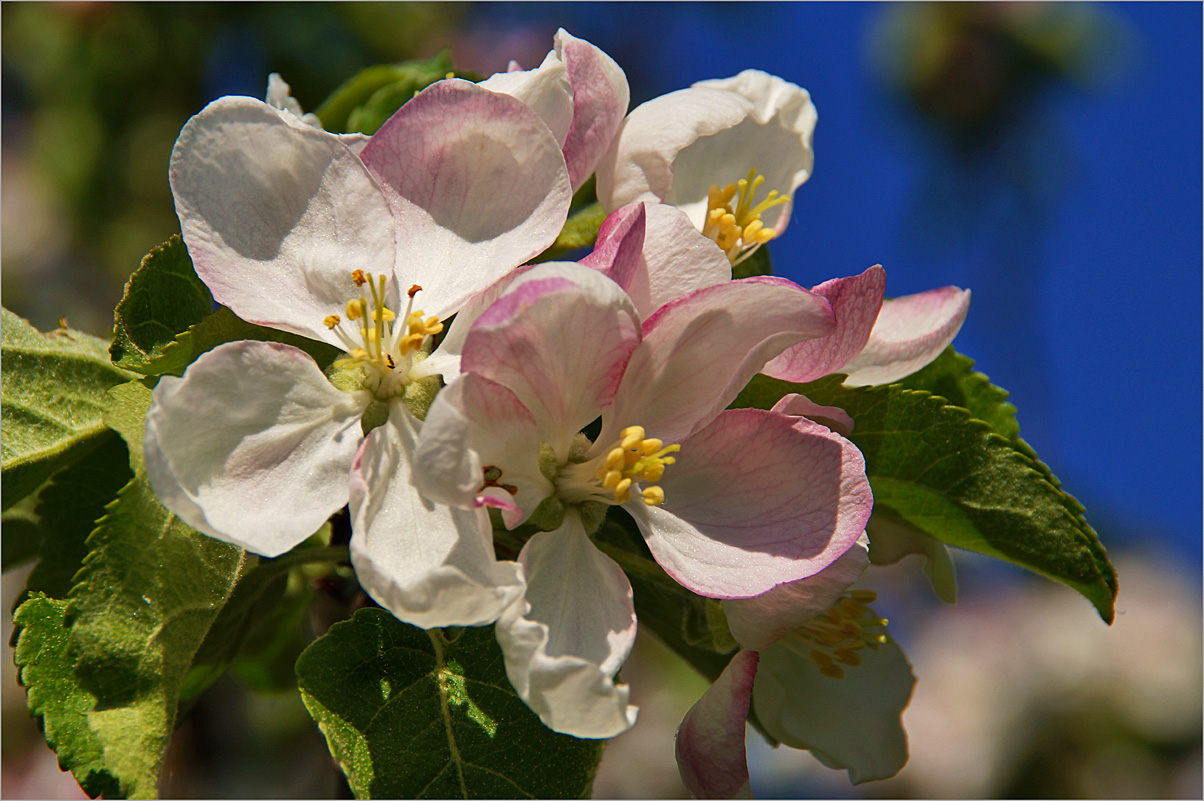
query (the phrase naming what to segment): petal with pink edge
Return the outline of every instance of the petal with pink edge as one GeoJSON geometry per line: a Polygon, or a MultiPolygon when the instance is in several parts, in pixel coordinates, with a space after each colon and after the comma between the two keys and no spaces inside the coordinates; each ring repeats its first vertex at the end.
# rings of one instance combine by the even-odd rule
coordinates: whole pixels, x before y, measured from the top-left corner
{"type": "Polygon", "coordinates": [[[517,525],[553,492],[553,487],[539,469],[539,438],[534,417],[507,388],[475,373],[465,373],[437,394],[424,421],[414,455],[414,484],[419,491],[432,500],[465,508],[486,505],[501,506],[507,526],[517,525]]]}
{"type": "Polygon", "coordinates": [[[541,440],[550,445],[561,460],[566,458],[574,435],[598,416],[613,397],[630,354],[639,341],[639,319],[629,299],[615,283],[593,270],[574,263],[542,263],[513,282],[504,296],[477,319],[466,340],[461,363],[463,371],[477,373],[509,388],[535,417],[541,440]]]}
{"type": "Polygon", "coordinates": [[[526,71],[514,70],[495,74],[478,84],[492,91],[507,94],[520,100],[536,112],[552,132],[559,144],[563,146],[573,118],[573,93],[567,77],[564,63],[553,50],[538,68],[526,71]]]}
{"type": "Polygon", "coordinates": [[[147,417],[146,461],[151,484],[167,508],[196,529],[264,556],[275,557],[303,541],[348,501],[348,472],[362,437],[359,421],[370,399],[366,392],[344,393],[335,388],[302,350],[278,343],[242,341],[222,345],[196,359],[181,378],[163,376],[156,387],[147,417]]]}
{"type": "Polygon", "coordinates": [[[339,340],[322,324],[326,315],[339,312],[358,292],[349,275],[354,268],[391,277],[394,269],[394,224],[386,197],[357,156],[335,136],[299,123],[293,125],[273,107],[249,97],[225,97],[211,103],[185,125],[174,145],[169,176],[184,239],[197,272],[216,298],[245,320],[340,345],[339,340]]]}
{"type": "Polygon", "coordinates": [[[677,731],[675,749],[679,772],[686,787],[695,798],[751,798],[745,743],[746,722],[758,663],[758,654],[754,651],[740,651],[732,659],[719,677],[684,717],[677,731]]]}
{"type": "Polygon", "coordinates": [[[766,593],[777,585],[812,576],[830,565],[860,538],[873,507],[862,455],[850,442],[814,422],[755,409],[734,409],[719,415],[709,426],[681,442],[676,463],[667,467],[659,484],[664,493],[663,506],[652,507],[635,498],[624,505],[642,531],[654,557],[670,576],[693,592],[712,598],[748,598],[766,593]]]}
{"type": "Polygon", "coordinates": [[[874,266],[857,276],[831,280],[813,288],[812,292],[827,298],[832,306],[836,322],[836,330],[828,337],[804,342],[789,348],[769,362],[761,372],[773,377],[797,383],[805,383],[840,370],[864,349],[881,308],[886,284],[885,271],[879,266],[874,266]]]}
{"type": "Polygon", "coordinates": [[[765,594],[751,598],[726,600],[722,602],[731,634],[745,649],[764,650],[790,632],[831,607],[848,588],[859,579],[869,563],[868,550],[868,538],[863,535],[857,542],[829,566],[812,576],[777,586],[765,594]]]}
{"type": "Polygon", "coordinates": [[[672,206],[660,203],[638,202],[623,207],[610,215],[600,230],[594,252],[580,262],[602,271],[622,286],[629,295],[643,319],[650,317],[662,306],[695,290],[731,280],[731,268],[729,260],[713,241],[702,235],[682,212],[672,206]],[[644,220],[641,228],[634,227],[635,216],[642,207],[644,220]]]}
{"type": "Polygon", "coordinates": [[[576,511],[569,512],[559,530],[537,533],[524,547],[519,559],[527,574],[526,596],[504,612],[495,628],[505,659],[507,673],[515,690],[550,729],[582,738],[604,738],[618,735],[636,722],[636,708],[628,705],[629,687],[612,681],[633,646],[637,626],[630,584],[620,568],[589,541],[576,511]]]}
{"type": "Polygon", "coordinates": [[[800,394],[791,393],[783,396],[771,409],[771,411],[788,415],[805,417],[826,426],[833,431],[843,436],[847,436],[854,430],[854,421],[845,410],[839,407],[819,405],[800,394]]]}
{"type": "Polygon", "coordinates": [[[543,120],[520,100],[460,79],[438,81],[404,104],[374,135],[360,157],[385,188],[396,218],[399,283],[423,286],[423,311],[443,318],[455,311],[469,296],[545,249],[557,238],[567,216],[571,192],[561,148],[543,120]]]}
{"type": "Polygon", "coordinates": [[[704,287],[664,306],[643,324],[644,340],[632,356],[612,408],[607,411],[599,447],[610,443],[628,425],[642,425],[650,435],[672,443],[703,427],[721,413],[765,363],[786,348],[801,341],[829,334],[835,326],[828,301],[786,280],[769,277],[757,277],[704,287]]]}
{"type": "Polygon", "coordinates": [[[891,383],[907,376],[931,362],[952,342],[964,322],[970,302],[970,291],[950,286],[884,301],[865,348],[840,371],[848,374],[845,385],[856,386],[891,383]]]}
{"type": "Polygon", "coordinates": [[[905,655],[894,641],[858,652],[863,664],[845,670],[843,679],[825,677],[808,657],[810,645],[803,641],[797,644],[789,636],[763,652],[753,690],[753,709],[768,732],[787,746],[806,749],[827,766],[847,770],[852,783],[884,779],[896,774],[907,761],[907,743],[900,716],[909,702],[915,679],[905,655]]]}
{"type": "Polygon", "coordinates": [[[521,570],[515,562],[499,562],[494,555],[491,526],[484,508],[460,509],[438,505],[422,497],[412,485],[411,459],[418,423],[402,403],[392,402],[388,421],[371,432],[362,445],[351,472],[350,510],[352,522],[351,557],[359,582],[372,598],[402,621],[424,628],[458,625],[482,625],[494,621],[503,609],[521,597],[523,586],[521,570]]]}
{"type": "Polygon", "coordinates": [[[564,63],[572,90],[573,113],[571,126],[564,144],[563,152],[570,176],[573,191],[579,189],[593,172],[612,142],[622,123],[629,104],[629,87],[624,73],[617,63],[599,48],[560,29],[554,38],[554,51],[564,63]]]}

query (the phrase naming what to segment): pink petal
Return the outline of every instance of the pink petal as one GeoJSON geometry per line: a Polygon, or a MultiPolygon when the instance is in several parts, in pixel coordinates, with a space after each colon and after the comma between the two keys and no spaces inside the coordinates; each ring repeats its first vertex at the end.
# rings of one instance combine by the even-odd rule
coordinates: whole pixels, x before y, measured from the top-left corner
{"type": "Polygon", "coordinates": [[[650,507],[635,499],[624,505],[640,527],[657,562],[680,584],[701,595],[717,598],[747,598],[763,594],[778,585],[814,575],[831,564],[860,538],[873,506],[862,454],[848,441],[815,422],[754,409],[734,409],[720,414],[709,426],[682,441],[676,463],[667,467],[659,484],[665,493],[662,507],[650,507]]]}
{"type": "Polygon", "coordinates": [[[183,235],[197,272],[217,300],[248,321],[340,345],[322,321],[329,313],[340,313],[348,300],[359,295],[349,275],[356,269],[392,277],[394,266],[394,226],[385,195],[356,155],[335,136],[284,117],[291,116],[250,97],[224,97],[208,105],[184,126],[172,152],[170,180],[183,235]]]}
{"type": "Polygon", "coordinates": [[[554,491],[552,485],[539,469],[539,437],[534,417],[508,389],[475,373],[465,373],[437,394],[424,421],[414,455],[416,488],[431,500],[464,508],[485,504],[507,509],[504,516],[508,526],[517,525],[554,491]],[[489,467],[498,473],[491,488],[484,488],[484,471],[489,467]]]}
{"type": "Polygon", "coordinates": [[[746,721],[759,658],[757,652],[745,650],[736,654],[716,681],[693,706],[682,721],[676,734],[676,757],[683,782],[694,798],[751,798],[745,746],[746,721]]]}
{"type": "Polygon", "coordinates": [[[644,323],[644,341],[633,354],[612,409],[607,411],[600,447],[608,445],[626,425],[642,425],[650,435],[672,443],[705,426],[730,403],[756,372],[785,348],[805,339],[828,335],[834,326],[829,302],[782,278],[757,277],[705,287],[666,305],[644,323]]]}
{"type": "Polygon", "coordinates": [[[578,737],[600,738],[616,736],[635,723],[636,708],[627,704],[629,691],[626,685],[616,685],[613,679],[633,646],[637,626],[630,584],[622,570],[591,543],[576,512],[570,510],[560,530],[538,533],[524,546],[520,559],[528,578],[525,599],[508,608],[497,623],[496,632],[513,688],[550,729],[578,737]]]}
{"type": "Polygon", "coordinates": [[[554,136],[536,113],[516,98],[490,91],[469,82],[455,79],[436,82],[400,108],[377,132],[360,156],[388,193],[398,225],[398,283],[422,285],[424,292],[419,298],[425,313],[445,317],[459,307],[469,296],[542,251],[554,241],[566,219],[571,192],[563,157],[554,136]]]}
{"type": "Polygon", "coordinates": [[[573,263],[546,263],[535,268],[513,282],[505,295],[476,320],[463,347],[462,370],[484,376],[510,389],[537,420],[541,440],[548,443],[563,461],[574,436],[599,415],[614,395],[631,352],[639,342],[639,321],[629,299],[616,284],[593,270],[573,263]]]}
{"type": "Polygon", "coordinates": [[[970,291],[950,286],[884,301],[865,348],[841,370],[849,375],[845,384],[851,386],[891,383],[911,374],[931,362],[955,337],[964,321],[970,302],[970,291]]]}
{"type": "Polygon", "coordinates": [[[196,529],[264,556],[277,556],[303,541],[348,501],[348,471],[362,436],[359,421],[370,399],[365,392],[344,393],[332,386],[309,356],[299,349],[277,343],[241,341],[221,345],[194,361],[182,378],[163,376],[157,384],[147,419],[146,460],[151,484],[167,508],[196,529]]]}
{"type": "Polygon", "coordinates": [[[555,51],[563,61],[572,87],[573,111],[572,123],[562,151],[569,170],[573,192],[579,189],[593,172],[616,135],[627,111],[629,100],[629,88],[623,71],[608,55],[595,46],[560,29],[555,36],[555,51]]]}
{"type": "Polygon", "coordinates": [[[504,93],[517,98],[533,109],[544,121],[562,146],[568,133],[573,116],[572,90],[567,77],[564,64],[554,51],[549,53],[540,67],[529,71],[513,70],[496,74],[477,84],[492,91],[504,93]]]}
{"type": "Polygon", "coordinates": [[[839,407],[816,404],[804,396],[792,393],[784,396],[772,407],[771,411],[783,414],[806,417],[827,427],[833,431],[847,437],[854,430],[854,422],[845,410],[839,407]]]}
{"type": "Polygon", "coordinates": [[[867,538],[863,535],[859,540],[835,561],[823,570],[809,577],[777,586],[766,593],[752,598],[724,600],[723,606],[732,635],[745,649],[764,650],[787,634],[830,608],[849,587],[859,579],[869,563],[867,538]]]}
{"type": "Polygon", "coordinates": [[[832,306],[836,321],[836,329],[830,336],[801,343],[786,350],[767,364],[762,372],[779,379],[799,383],[805,383],[840,370],[864,349],[878,316],[886,286],[886,274],[880,266],[874,266],[857,276],[831,280],[813,288],[813,292],[828,299],[832,306]]]}
{"type": "Polygon", "coordinates": [[[646,205],[642,203],[633,203],[619,209],[607,216],[599,230],[594,250],[578,263],[599,271],[627,291],[641,265],[642,252],[645,241],[646,217],[646,205]]]}
{"type": "Polygon", "coordinates": [[[401,620],[423,628],[488,624],[522,595],[522,573],[515,562],[498,562],[494,556],[491,525],[484,509],[463,510],[435,504],[422,497],[413,485],[411,456],[418,423],[400,402],[393,402],[388,422],[372,431],[365,440],[352,467],[349,505],[352,519],[351,557],[360,583],[372,598],[401,620]]]}

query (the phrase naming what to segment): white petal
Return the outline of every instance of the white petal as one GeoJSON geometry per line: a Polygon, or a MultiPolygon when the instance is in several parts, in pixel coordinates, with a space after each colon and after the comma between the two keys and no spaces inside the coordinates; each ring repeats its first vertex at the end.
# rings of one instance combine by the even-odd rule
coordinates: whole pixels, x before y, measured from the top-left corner
{"type": "Polygon", "coordinates": [[[445,318],[473,294],[545,249],[555,240],[566,220],[571,193],[567,170],[557,141],[541,118],[521,101],[460,79],[439,81],[403,105],[374,136],[360,156],[388,193],[396,216],[399,284],[419,284],[425,292],[418,299],[425,313],[445,318]]]}
{"type": "Polygon", "coordinates": [[[845,669],[843,679],[825,677],[807,656],[808,644],[797,645],[789,637],[762,652],[753,692],[753,708],[768,732],[787,746],[809,750],[822,762],[832,768],[847,769],[853,783],[889,778],[899,771],[907,761],[907,744],[900,717],[910,698],[915,679],[905,655],[893,640],[875,649],[865,648],[858,652],[863,661],[860,666],[845,669]]]}
{"type": "Polygon", "coordinates": [[[147,420],[146,464],[152,485],[167,507],[193,527],[264,556],[276,556],[301,542],[347,502],[350,466],[362,436],[358,423],[369,399],[365,393],[343,393],[330,384],[308,355],[293,347],[276,343],[245,341],[224,344],[201,356],[180,379],[165,375],[156,387],[147,420]]]}
{"type": "Polygon", "coordinates": [[[527,596],[501,615],[496,630],[513,688],[550,729],[582,738],[602,738],[616,736],[635,723],[637,708],[628,705],[629,687],[615,684],[613,679],[634,644],[636,624],[631,587],[621,569],[590,542],[575,511],[570,511],[560,529],[536,534],[523,549],[520,559],[527,572],[527,596]]]}
{"type": "Polygon", "coordinates": [[[495,74],[478,85],[488,89],[515,97],[530,107],[538,114],[552,132],[559,144],[563,147],[573,116],[573,97],[563,62],[554,50],[548,53],[540,67],[526,71],[512,71],[495,74]]]}
{"type": "Polygon", "coordinates": [[[767,648],[783,636],[831,607],[848,588],[858,580],[868,565],[868,540],[863,534],[858,542],[828,567],[816,574],[800,580],[779,585],[765,594],[747,599],[734,599],[722,601],[732,636],[745,648],[759,651],[767,648]]]}
{"type": "Polygon", "coordinates": [[[492,531],[485,509],[464,510],[438,505],[423,499],[411,483],[411,457],[418,423],[400,402],[391,403],[389,422],[373,430],[362,446],[353,466],[350,499],[353,533],[350,545],[352,562],[362,587],[382,606],[403,621],[424,628],[458,625],[482,625],[494,621],[503,609],[522,595],[522,572],[515,562],[498,562],[493,552],[492,531]]]}
{"type": "Polygon", "coordinates": [[[327,315],[341,312],[347,300],[359,294],[349,275],[356,269],[392,277],[394,268],[394,223],[385,195],[359,159],[339,138],[295,121],[265,103],[246,97],[226,97],[212,103],[186,123],[172,151],[170,181],[184,238],[197,273],[219,301],[245,320],[340,345],[338,340],[322,323],[327,315]]]}

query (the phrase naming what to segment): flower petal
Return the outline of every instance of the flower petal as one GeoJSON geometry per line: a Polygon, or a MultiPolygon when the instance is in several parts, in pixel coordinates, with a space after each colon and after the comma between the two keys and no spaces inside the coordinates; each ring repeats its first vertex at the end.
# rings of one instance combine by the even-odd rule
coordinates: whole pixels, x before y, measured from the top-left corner
{"type": "Polygon", "coordinates": [[[697,289],[731,280],[731,267],[728,258],[710,239],[702,235],[682,212],[667,204],[641,202],[626,205],[611,214],[600,229],[595,250],[579,262],[602,271],[618,283],[629,295],[643,319],[650,317],[662,306],[697,289]],[[635,216],[643,208],[643,227],[635,228],[635,216]]]}
{"type": "Polygon", "coordinates": [[[358,422],[369,400],[366,393],[344,393],[332,386],[308,355],[296,348],[278,343],[242,341],[224,344],[196,359],[182,379],[164,375],[156,386],[147,419],[147,465],[151,485],[167,507],[196,529],[264,556],[276,556],[292,548],[318,529],[348,499],[348,472],[362,436],[358,422]]]}
{"type": "Polygon", "coordinates": [[[947,603],[956,603],[958,586],[956,568],[947,545],[929,534],[902,521],[883,513],[872,517],[867,526],[867,532],[870,536],[870,561],[878,565],[895,564],[907,555],[916,554],[923,555],[925,559],[924,572],[938,597],[947,603]]]}
{"type": "Polygon", "coordinates": [[[807,645],[799,648],[787,638],[763,652],[753,691],[753,708],[768,733],[790,747],[808,749],[824,764],[837,769],[847,769],[853,783],[889,778],[899,771],[907,761],[907,744],[900,717],[909,700],[916,680],[900,647],[892,641],[873,649],[867,647],[858,652],[863,664],[846,670],[843,679],[825,677],[807,656],[807,645]]]}
{"type": "Polygon", "coordinates": [[[497,73],[478,84],[482,87],[517,98],[535,111],[550,129],[559,144],[563,146],[573,118],[573,92],[568,79],[564,63],[555,51],[550,51],[540,66],[532,70],[511,70],[504,73],[497,73]]]}
{"type": "Polygon", "coordinates": [[[465,372],[475,372],[509,388],[536,418],[541,440],[551,445],[560,458],[567,458],[569,445],[579,431],[596,418],[615,393],[630,354],[639,341],[639,321],[631,302],[616,284],[595,271],[575,263],[552,263],[541,264],[515,280],[502,298],[477,319],[465,342],[461,365],[465,372]]]}
{"type": "Polygon", "coordinates": [[[574,192],[586,182],[611,144],[622,123],[629,104],[629,87],[624,73],[617,63],[599,48],[560,29],[555,36],[555,52],[564,63],[572,90],[573,113],[571,126],[564,144],[563,151],[574,192]]]}
{"type": "Polygon", "coordinates": [[[770,410],[782,414],[806,417],[827,427],[831,430],[846,437],[854,430],[854,421],[845,410],[839,407],[816,404],[804,396],[799,394],[791,393],[783,396],[770,410]]]}
{"type": "Polygon", "coordinates": [[[831,280],[813,288],[813,292],[828,299],[835,313],[836,329],[830,336],[801,343],[786,350],[769,362],[762,371],[773,377],[797,383],[805,383],[840,370],[864,349],[881,308],[886,282],[885,271],[879,266],[874,266],[857,276],[831,280]]]}
{"type": "Polygon", "coordinates": [[[424,288],[424,312],[441,317],[451,314],[473,293],[539,253],[554,241],[566,220],[571,191],[560,145],[539,116],[521,101],[460,79],[438,81],[407,102],[379,129],[360,156],[384,186],[397,219],[398,283],[416,283],[424,288]]]}
{"type": "Polygon", "coordinates": [[[829,334],[835,327],[829,302],[782,278],[756,277],[705,287],[665,305],[643,324],[644,341],[632,356],[613,406],[608,410],[599,443],[608,444],[628,425],[641,425],[653,436],[672,443],[705,426],[730,403],[758,370],[785,348],[803,340],[829,334]]]}
{"type": "Polygon", "coordinates": [[[414,485],[421,493],[433,501],[470,509],[483,504],[483,469],[492,468],[498,472],[491,489],[509,503],[510,509],[503,513],[508,526],[517,525],[553,492],[553,486],[539,470],[539,438],[534,418],[510,390],[478,374],[466,372],[438,393],[424,421],[415,452],[414,485]]]}
{"type": "Polygon", "coordinates": [[[438,369],[434,371],[442,375],[446,381],[450,381],[461,372],[460,359],[465,341],[473,323],[482,314],[503,295],[513,281],[537,265],[523,265],[506,273],[489,285],[472,295],[458,310],[451,323],[443,340],[427,360],[434,362],[438,369]]]}
{"type": "Polygon", "coordinates": [[[403,621],[424,628],[491,623],[523,593],[522,573],[516,562],[497,562],[492,545],[492,530],[484,508],[466,510],[437,505],[423,498],[412,485],[411,458],[418,423],[401,403],[391,403],[389,421],[373,430],[363,443],[352,468],[350,500],[353,534],[350,545],[352,562],[362,587],[382,606],[403,621]]]}
{"type": "MultiPolygon", "coordinates": [[[[730,79],[704,82],[648,101],[631,112],[598,170],[598,198],[608,211],[638,199],[659,199],[685,211],[695,226],[701,230],[711,185],[725,186],[747,176],[752,167],[765,177],[764,189],[790,195],[810,176],[813,160],[811,143],[817,115],[806,90],[763,72],[748,70],[730,79]]],[[[781,232],[789,220],[791,204],[787,203],[766,211],[765,224],[781,232]]]]}
{"type": "Polygon", "coordinates": [[[950,286],[884,301],[865,348],[841,370],[849,375],[844,384],[851,386],[891,383],[915,372],[935,359],[954,338],[962,326],[969,307],[970,291],[950,286]]]}
{"type": "Polygon", "coordinates": [[[185,241],[197,272],[218,300],[245,320],[340,345],[323,323],[325,316],[342,310],[347,300],[358,294],[349,274],[355,269],[391,276],[394,268],[394,225],[386,197],[357,156],[334,135],[285,119],[285,114],[260,101],[243,97],[225,97],[211,103],[184,126],[172,152],[170,181],[185,241]]]}
{"type": "Polygon", "coordinates": [[[864,530],[873,504],[862,455],[850,442],[809,420],[753,409],[735,409],[720,414],[712,424],[682,442],[676,463],[667,467],[658,485],[664,490],[664,505],[652,508],[635,499],[623,505],[639,525],[656,560],[677,581],[697,594],[717,598],[748,598],[765,593],[780,584],[811,576],[826,568],[855,543],[864,530]]]}
{"type": "Polygon", "coordinates": [[[863,536],[834,562],[820,572],[806,578],[780,585],[761,595],[752,598],[726,600],[722,602],[731,634],[745,649],[760,650],[767,648],[782,637],[831,607],[846,590],[859,579],[869,563],[867,537],[863,536]]]}
{"type": "Polygon", "coordinates": [[[685,716],[676,734],[676,756],[681,778],[694,798],[751,798],[745,743],[746,720],[758,663],[758,653],[744,650],[735,655],[719,677],[685,716]]]}
{"type": "Polygon", "coordinates": [[[636,708],[627,704],[629,691],[626,685],[616,685],[612,680],[634,645],[636,621],[630,584],[620,568],[589,541],[576,511],[569,511],[560,529],[538,533],[524,546],[520,559],[527,573],[527,596],[504,612],[495,628],[513,688],[550,729],[578,737],[601,738],[616,736],[635,723],[636,708]]]}

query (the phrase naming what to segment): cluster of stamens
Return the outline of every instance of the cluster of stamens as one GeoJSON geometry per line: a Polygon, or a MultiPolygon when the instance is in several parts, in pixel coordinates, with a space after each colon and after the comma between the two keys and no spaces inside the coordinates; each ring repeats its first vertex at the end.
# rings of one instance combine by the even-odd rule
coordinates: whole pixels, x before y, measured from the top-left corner
{"type": "Polygon", "coordinates": [[[709,189],[708,205],[703,228],[703,234],[715,241],[726,254],[733,266],[747,258],[762,245],[776,236],[776,230],[765,226],[759,217],[771,207],[790,202],[790,197],[771,190],[763,201],[753,206],[753,201],[758,189],[765,180],[763,175],[759,175],[751,168],[748,177],[722,188],[715,184],[709,189]]]}
{"type": "MultiPolygon", "coordinates": [[[[661,479],[666,466],[672,464],[677,460],[668,454],[681,450],[679,444],[665,446],[661,439],[645,438],[645,430],[638,425],[623,429],[619,443],[608,452],[596,475],[603,488],[610,490],[616,503],[623,503],[630,500],[634,482],[653,484],[661,479]]],[[[665,496],[662,488],[655,486],[646,486],[636,489],[645,504],[655,506],[662,504],[665,496]]]]}
{"type": "Polygon", "coordinates": [[[784,645],[815,664],[824,676],[839,679],[844,677],[845,666],[854,667],[860,665],[862,660],[859,651],[867,647],[874,649],[889,641],[883,630],[889,621],[878,617],[867,605],[877,599],[876,593],[868,590],[852,590],[844,595],[828,610],[797,629],[781,641],[784,645]]]}
{"type": "Polygon", "coordinates": [[[386,278],[382,275],[374,278],[358,269],[351,272],[352,280],[360,290],[360,296],[347,302],[344,311],[348,324],[357,324],[358,341],[342,328],[342,318],[337,314],[328,315],[323,322],[342,342],[348,356],[335,362],[336,367],[362,367],[364,372],[364,386],[380,398],[398,394],[404,386],[413,355],[421,349],[427,338],[442,331],[443,326],[436,316],[425,317],[420,310],[411,311],[414,297],[421,288],[417,285],[410,287],[402,325],[395,325],[398,316],[386,306],[386,278]]]}

